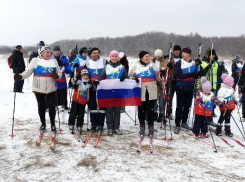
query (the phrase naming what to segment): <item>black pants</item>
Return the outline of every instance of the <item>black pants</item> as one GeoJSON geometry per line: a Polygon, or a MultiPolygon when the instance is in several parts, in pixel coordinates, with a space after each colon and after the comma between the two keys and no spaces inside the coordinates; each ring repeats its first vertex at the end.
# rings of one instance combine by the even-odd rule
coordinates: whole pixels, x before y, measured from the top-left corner
{"type": "Polygon", "coordinates": [[[145,120],[147,115],[148,122],[148,125],[153,125],[154,119],[154,108],[156,100],[149,100],[149,94],[147,90],[146,89],[145,97],[145,101],[141,101],[142,105],[138,107],[138,116],[140,124],[141,125],[145,125],[145,120]]]}
{"type": "Polygon", "coordinates": [[[189,91],[184,90],[180,87],[181,88],[177,88],[176,92],[177,96],[177,100],[176,117],[175,122],[176,126],[180,126],[182,120],[182,123],[187,123],[187,120],[189,112],[190,107],[191,107],[193,95],[193,91],[191,90],[187,90],[189,91]]]}
{"type": "Polygon", "coordinates": [[[121,107],[113,107],[109,108],[105,108],[106,112],[105,115],[106,113],[106,118],[107,128],[110,129],[119,129],[120,125],[120,121],[121,107]]]}
{"type": "Polygon", "coordinates": [[[208,124],[207,122],[210,121],[212,117],[207,117],[207,121],[206,120],[205,116],[195,114],[195,119],[193,129],[193,133],[195,134],[199,134],[201,130],[201,133],[206,134],[208,131],[208,124]]]}
{"type": "Polygon", "coordinates": [[[67,106],[67,89],[63,89],[65,90],[57,90],[58,103],[59,107],[60,105],[63,106],[67,106]]]}
{"type": "Polygon", "coordinates": [[[89,102],[88,106],[90,110],[90,118],[92,126],[92,127],[103,126],[104,126],[105,114],[105,109],[103,108],[97,108],[97,99],[96,92],[97,91],[93,90],[89,92],[89,102]]]}
{"type": "Polygon", "coordinates": [[[24,80],[19,80],[21,81],[15,81],[14,84],[14,92],[22,92],[23,87],[24,83],[24,80]]]}
{"type": "Polygon", "coordinates": [[[74,101],[72,101],[72,102],[69,118],[69,125],[75,125],[75,123],[76,117],[77,119],[77,124],[76,124],[77,126],[81,126],[82,127],[84,122],[84,118],[85,108],[86,105],[83,105],[78,103],[74,101]]]}
{"type": "Polygon", "coordinates": [[[229,124],[230,122],[230,118],[232,110],[228,110],[227,108],[225,115],[224,114],[225,111],[221,111],[220,117],[218,121],[218,125],[219,123],[220,125],[224,123],[223,122],[225,119],[225,124],[229,124]]]}
{"type": "Polygon", "coordinates": [[[38,110],[40,118],[42,124],[46,125],[45,114],[46,109],[49,109],[49,113],[50,121],[51,125],[55,125],[55,116],[56,114],[55,107],[57,103],[56,97],[56,93],[54,92],[47,95],[43,94],[39,94],[35,93],[36,98],[37,100],[38,106],[38,110]]]}
{"type": "Polygon", "coordinates": [[[245,89],[242,94],[242,115],[244,119],[245,117],[245,89]]]}

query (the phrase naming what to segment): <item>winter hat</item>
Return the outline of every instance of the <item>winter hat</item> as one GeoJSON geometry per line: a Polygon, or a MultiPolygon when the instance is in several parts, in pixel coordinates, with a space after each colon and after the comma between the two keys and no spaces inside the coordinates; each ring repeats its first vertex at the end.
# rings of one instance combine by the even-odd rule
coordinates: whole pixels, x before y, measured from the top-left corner
{"type": "MultiPolygon", "coordinates": [[[[205,55],[205,56],[208,60],[211,54],[211,49],[210,48],[206,50],[205,55]]],[[[216,52],[213,48],[212,51],[212,55],[216,55],[216,52]]]]}
{"type": "Polygon", "coordinates": [[[39,44],[40,47],[42,45],[45,46],[45,43],[42,41],[40,41],[39,44]]]}
{"type": "Polygon", "coordinates": [[[55,45],[53,48],[53,51],[61,51],[60,46],[59,45],[55,45]]]}
{"type": "Polygon", "coordinates": [[[48,50],[51,51],[51,48],[49,46],[45,46],[41,48],[39,53],[40,55],[44,52],[48,50]]]}
{"type": "Polygon", "coordinates": [[[212,87],[210,82],[208,81],[206,77],[201,77],[202,90],[205,92],[207,92],[211,91],[212,87]]]}
{"type": "Polygon", "coordinates": [[[81,55],[85,53],[87,53],[87,47],[82,47],[79,51],[80,56],[81,55]]]}
{"type": "Polygon", "coordinates": [[[173,48],[173,51],[177,51],[177,50],[181,51],[181,47],[179,45],[175,45],[173,48]]]}
{"type": "Polygon", "coordinates": [[[119,56],[121,60],[124,56],[125,55],[124,52],[120,52],[119,55],[119,56]]]}
{"type": "Polygon", "coordinates": [[[17,45],[16,48],[18,50],[22,49],[23,47],[21,45],[17,45]]]}
{"type": "Polygon", "coordinates": [[[234,78],[230,76],[225,73],[224,74],[223,73],[221,77],[222,79],[224,84],[230,86],[231,88],[234,84],[234,78]]]}
{"type": "Polygon", "coordinates": [[[89,50],[89,55],[91,55],[93,51],[94,51],[98,50],[100,54],[100,49],[96,47],[94,47],[89,50]]]}
{"type": "Polygon", "coordinates": [[[158,49],[156,49],[155,52],[155,57],[162,57],[163,55],[163,54],[162,50],[158,49]]]}
{"type": "Polygon", "coordinates": [[[190,48],[188,47],[184,48],[183,48],[182,52],[185,52],[191,55],[191,51],[192,52],[190,48]]]}
{"type": "Polygon", "coordinates": [[[237,55],[236,53],[235,58],[233,61],[237,62],[241,62],[242,60],[242,56],[238,54],[237,55]]]}
{"type": "Polygon", "coordinates": [[[89,73],[87,69],[83,69],[81,72],[81,75],[88,74],[89,76],[89,73]]]}
{"type": "Polygon", "coordinates": [[[70,49],[69,54],[74,53],[76,53],[76,49],[70,49]]]}
{"type": "Polygon", "coordinates": [[[143,52],[142,50],[139,54],[139,58],[141,59],[147,54],[149,54],[149,52],[143,50],[143,52]]]}
{"type": "Polygon", "coordinates": [[[119,57],[119,52],[115,50],[114,50],[110,52],[109,57],[110,57],[114,56],[119,57]]]}

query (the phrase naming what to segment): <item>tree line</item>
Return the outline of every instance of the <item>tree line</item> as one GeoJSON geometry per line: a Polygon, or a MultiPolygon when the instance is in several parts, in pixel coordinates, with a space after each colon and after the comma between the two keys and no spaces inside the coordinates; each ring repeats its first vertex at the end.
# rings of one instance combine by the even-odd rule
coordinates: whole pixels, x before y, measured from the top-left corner
{"type": "MultiPolygon", "coordinates": [[[[59,44],[64,54],[68,54],[70,49],[75,48],[77,44],[78,49],[82,47],[96,47],[100,48],[102,55],[108,55],[110,51],[115,49],[119,51],[125,52],[129,56],[136,57],[141,50],[148,50],[153,56],[155,49],[163,49],[164,54],[168,54],[170,42],[174,45],[177,44],[182,47],[189,47],[193,50],[192,58],[197,57],[198,49],[198,44],[202,42],[202,57],[205,50],[211,47],[211,43],[210,39],[215,40],[214,47],[218,56],[227,57],[234,57],[236,53],[245,57],[245,36],[243,35],[235,37],[224,36],[222,37],[204,37],[196,33],[191,33],[188,35],[180,35],[172,33],[168,34],[163,32],[158,32],[154,31],[152,32],[148,32],[133,36],[126,36],[113,38],[107,37],[101,37],[86,39],[64,40],[57,41],[48,45],[52,47],[59,44]]],[[[7,54],[11,53],[15,46],[0,46],[0,54],[7,54]]],[[[26,55],[30,50],[35,51],[38,49],[38,44],[35,46],[24,46],[26,55]]]]}

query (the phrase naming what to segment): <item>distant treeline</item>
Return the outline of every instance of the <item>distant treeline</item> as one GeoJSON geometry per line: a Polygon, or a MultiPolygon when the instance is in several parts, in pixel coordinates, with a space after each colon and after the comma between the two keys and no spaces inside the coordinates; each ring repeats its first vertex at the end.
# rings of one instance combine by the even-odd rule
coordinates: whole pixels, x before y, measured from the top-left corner
{"type": "MultiPolygon", "coordinates": [[[[211,48],[211,43],[210,39],[215,40],[214,47],[218,56],[227,57],[234,57],[235,54],[240,54],[245,58],[245,36],[243,35],[236,37],[203,37],[196,33],[194,34],[192,33],[188,35],[184,36],[171,33],[169,34],[161,32],[149,32],[133,36],[126,36],[114,38],[106,37],[101,37],[88,39],[74,40],[61,40],[48,45],[52,46],[56,45],[60,45],[61,49],[64,54],[68,54],[69,50],[78,46],[78,49],[85,46],[88,47],[99,47],[103,55],[107,55],[112,50],[116,50],[125,52],[129,56],[138,56],[138,53],[142,50],[146,50],[153,54],[154,54],[155,49],[163,49],[164,54],[168,54],[170,41],[173,45],[177,44],[182,47],[190,47],[193,52],[192,57],[197,57],[198,45],[200,43],[202,43],[202,56],[207,48],[211,48]]],[[[4,46],[0,46],[0,54],[6,54],[11,52],[14,47],[4,46]]],[[[25,46],[25,53],[31,50],[36,51],[39,47],[29,46],[25,46]]]]}

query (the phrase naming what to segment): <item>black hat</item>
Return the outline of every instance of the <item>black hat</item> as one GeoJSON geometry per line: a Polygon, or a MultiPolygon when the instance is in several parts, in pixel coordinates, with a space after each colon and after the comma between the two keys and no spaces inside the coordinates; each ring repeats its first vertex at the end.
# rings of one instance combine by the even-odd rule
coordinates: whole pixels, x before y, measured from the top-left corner
{"type": "Polygon", "coordinates": [[[181,47],[179,45],[175,45],[173,48],[173,51],[177,51],[177,50],[181,51],[181,47]]]}
{"type": "Polygon", "coordinates": [[[39,44],[40,47],[42,45],[45,46],[45,43],[42,41],[40,41],[39,44]]]}
{"type": "Polygon", "coordinates": [[[79,53],[80,55],[87,52],[87,47],[82,47],[79,51],[79,53]]]}
{"type": "Polygon", "coordinates": [[[182,52],[185,52],[191,55],[191,49],[188,47],[184,48],[183,48],[182,52]]]}
{"type": "Polygon", "coordinates": [[[21,45],[17,45],[16,48],[18,50],[22,49],[23,47],[21,45]]]}
{"type": "Polygon", "coordinates": [[[143,50],[143,52],[142,50],[139,54],[139,58],[141,59],[147,54],[149,54],[149,52],[143,50]]]}
{"type": "Polygon", "coordinates": [[[60,46],[59,45],[55,45],[53,48],[53,51],[61,51],[60,46]]]}
{"type": "Polygon", "coordinates": [[[90,55],[93,53],[91,52],[98,50],[100,54],[100,49],[96,47],[92,47],[94,48],[90,49],[89,54],[90,55]]]}

